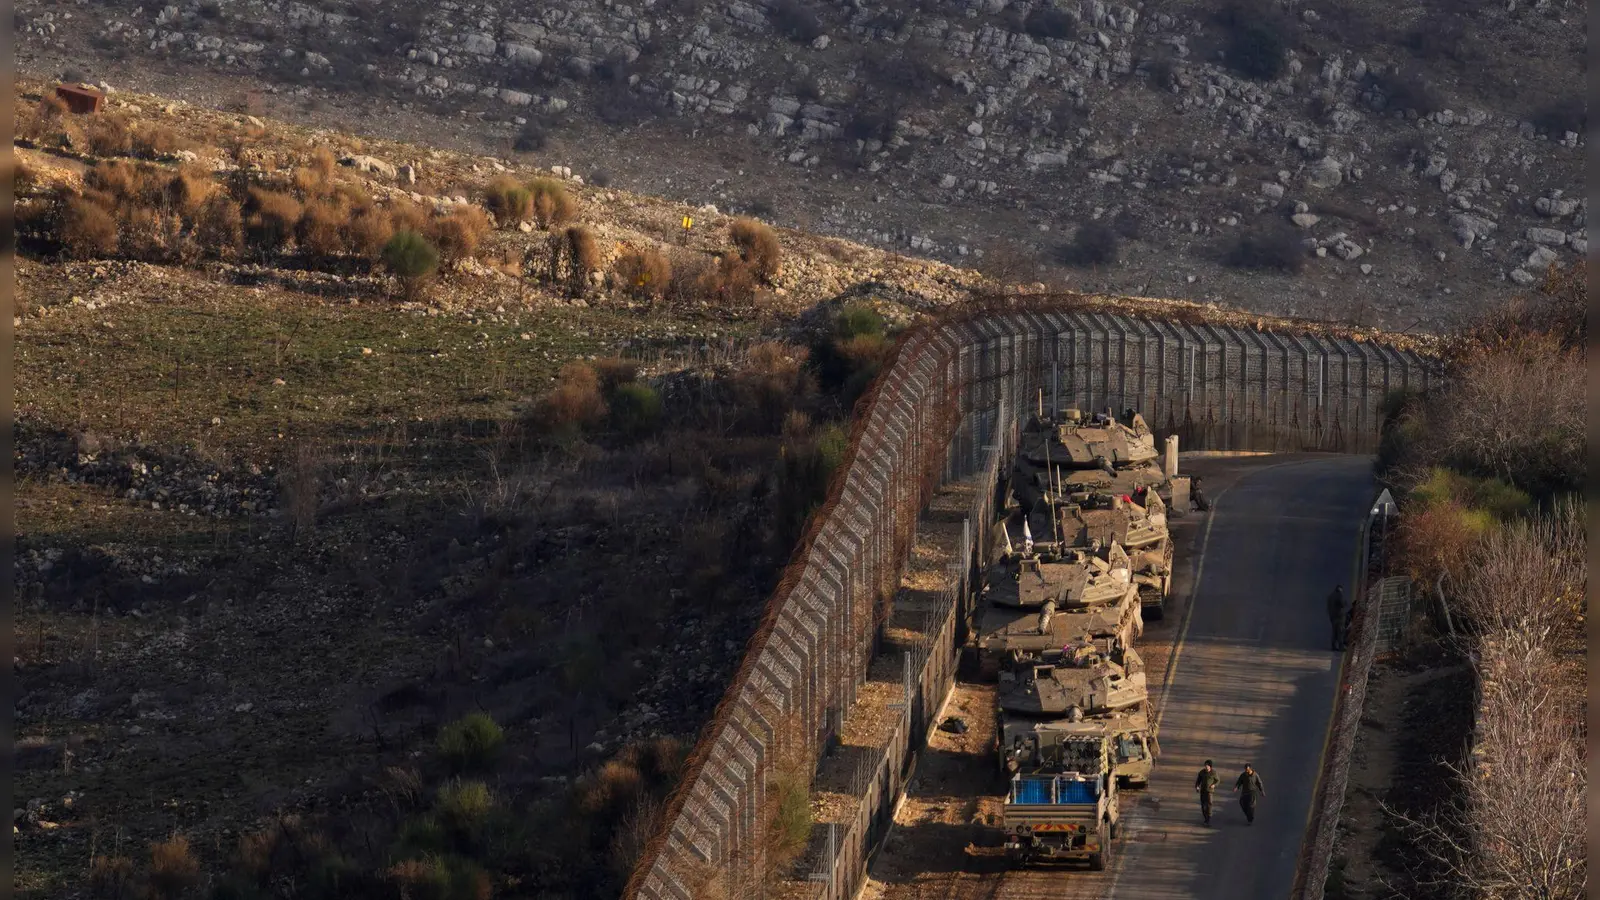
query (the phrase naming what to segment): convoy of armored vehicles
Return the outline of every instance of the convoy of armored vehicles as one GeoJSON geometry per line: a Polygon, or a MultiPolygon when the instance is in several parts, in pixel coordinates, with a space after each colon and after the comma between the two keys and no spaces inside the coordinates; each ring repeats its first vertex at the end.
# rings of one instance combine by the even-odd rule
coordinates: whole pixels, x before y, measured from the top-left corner
{"type": "Polygon", "coordinates": [[[1146,673],[1133,643],[1142,636],[1146,619],[1160,619],[1170,587],[1173,553],[1167,522],[1172,495],[1187,506],[1186,491],[1174,491],[1175,457],[1161,466],[1153,432],[1134,410],[1117,417],[1109,409],[1088,417],[1070,408],[1054,418],[1036,414],[1023,428],[1008,492],[1017,504],[997,527],[995,562],[988,568],[973,636],[984,674],[996,681],[996,748],[999,771],[1006,784],[1002,823],[1008,855],[1016,866],[1042,861],[1083,861],[1096,871],[1106,867],[1118,832],[1118,787],[1147,785],[1159,746],[1149,718],[1146,673]]]}

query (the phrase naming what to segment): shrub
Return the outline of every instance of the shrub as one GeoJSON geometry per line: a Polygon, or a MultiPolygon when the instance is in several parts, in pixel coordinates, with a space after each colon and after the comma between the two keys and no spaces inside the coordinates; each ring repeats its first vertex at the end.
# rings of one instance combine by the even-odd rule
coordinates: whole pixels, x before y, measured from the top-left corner
{"type": "Polygon", "coordinates": [[[1433,87],[1418,75],[1399,71],[1395,71],[1377,77],[1377,86],[1386,98],[1390,109],[1400,111],[1413,111],[1419,116],[1429,115],[1442,109],[1442,103],[1433,87]]]}
{"type": "Polygon", "coordinates": [[[429,856],[421,859],[406,859],[390,867],[385,873],[387,879],[399,888],[400,895],[411,900],[489,900],[493,895],[493,884],[488,875],[475,863],[456,857],[429,856]]]}
{"type": "Polygon", "coordinates": [[[530,196],[532,210],[535,222],[542,229],[566,223],[576,215],[577,205],[563,184],[553,178],[537,178],[526,185],[530,196]]]}
{"type": "Polygon", "coordinates": [[[183,148],[184,142],[171,130],[162,126],[143,126],[134,130],[130,142],[130,149],[133,155],[148,159],[156,159],[168,156],[183,148]]]}
{"type": "Polygon", "coordinates": [[[1276,271],[1290,274],[1299,272],[1303,266],[1306,254],[1296,234],[1283,229],[1265,229],[1240,234],[1224,255],[1224,263],[1235,268],[1256,271],[1276,271]]]}
{"type": "Polygon", "coordinates": [[[315,201],[306,205],[296,227],[296,241],[302,250],[314,257],[327,260],[337,256],[345,249],[344,229],[347,222],[347,214],[345,210],[325,201],[315,201]]]}
{"type": "Polygon", "coordinates": [[[730,237],[742,260],[751,267],[755,275],[763,281],[769,283],[779,275],[781,267],[781,246],[775,232],[768,226],[754,219],[741,218],[734,221],[730,227],[730,237]]]}
{"type": "Polygon", "coordinates": [[[453,779],[440,789],[434,811],[439,823],[447,830],[465,839],[472,840],[481,832],[495,806],[495,800],[487,785],[483,781],[453,779]]]}
{"type": "Polygon", "coordinates": [[[472,257],[483,239],[490,232],[490,224],[484,211],[476,207],[466,207],[458,206],[446,215],[434,219],[429,223],[427,234],[438,249],[441,262],[452,263],[472,257]]]}
{"type": "Polygon", "coordinates": [[[1556,137],[1561,137],[1567,132],[1575,132],[1583,136],[1587,131],[1587,118],[1586,101],[1583,95],[1574,95],[1556,101],[1544,107],[1533,117],[1532,121],[1538,131],[1556,137]]]}
{"type": "Polygon", "coordinates": [[[527,219],[532,208],[532,196],[530,191],[508,176],[500,176],[491,181],[486,189],[486,205],[502,227],[510,227],[521,221],[527,219]]]}
{"type": "Polygon", "coordinates": [[[151,893],[156,898],[176,898],[198,883],[200,872],[200,866],[186,837],[179,835],[151,846],[151,858],[148,880],[151,893]]]}
{"type": "Polygon", "coordinates": [[[382,248],[382,260],[387,267],[403,280],[408,297],[415,298],[425,280],[435,272],[439,263],[439,254],[426,238],[414,231],[403,230],[395,233],[382,248]]]}
{"type": "Polygon", "coordinates": [[[180,169],[167,183],[165,191],[166,201],[170,208],[189,219],[194,221],[210,198],[218,189],[217,183],[203,173],[188,169],[180,169]]]}
{"type": "Polygon", "coordinates": [[[109,194],[119,202],[137,202],[143,199],[146,193],[146,171],[140,167],[130,163],[118,160],[100,162],[85,174],[85,184],[90,188],[109,194]]]}
{"type": "Polygon", "coordinates": [[[136,876],[133,861],[126,857],[97,855],[92,858],[90,866],[89,885],[91,895],[99,900],[130,900],[135,896],[136,876]]]}
{"type": "Polygon", "coordinates": [[[565,259],[569,289],[575,295],[581,295],[585,291],[592,273],[598,270],[600,263],[600,252],[592,232],[587,226],[572,226],[556,238],[560,243],[562,255],[565,259]]]}
{"type": "Polygon", "coordinates": [[[243,237],[243,218],[238,205],[228,195],[217,193],[210,196],[199,211],[195,223],[195,238],[202,247],[215,254],[224,257],[231,256],[241,248],[243,237]]]}
{"type": "Polygon", "coordinates": [[[474,712],[447,725],[441,730],[438,740],[438,750],[444,761],[456,771],[487,770],[496,760],[503,746],[504,734],[500,726],[486,713],[474,712]]]}
{"type": "Polygon", "coordinates": [[[544,150],[548,144],[549,137],[547,128],[539,122],[530,121],[522,127],[513,143],[514,151],[525,153],[536,152],[544,150]]]}
{"type": "Polygon", "coordinates": [[[345,221],[343,232],[343,244],[346,252],[371,261],[382,260],[385,247],[395,234],[395,230],[388,215],[374,205],[357,206],[345,221]]]}
{"type": "Polygon", "coordinates": [[[772,433],[778,430],[787,416],[794,410],[811,402],[815,393],[814,379],[806,367],[809,354],[806,348],[765,340],[748,348],[741,363],[736,367],[729,384],[737,408],[744,412],[749,428],[764,433],[772,433]]]}
{"type": "MultiPolygon", "coordinates": [[[[41,97],[27,121],[24,135],[37,141],[55,144],[62,136],[62,127],[67,108],[65,102],[51,92],[41,97]]],[[[18,118],[19,125],[24,121],[18,118]]]]}
{"type": "Polygon", "coordinates": [[[540,398],[534,407],[532,416],[538,426],[549,432],[561,434],[570,434],[598,424],[608,415],[608,408],[600,388],[599,378],[593,367],[580,362],[570,362],[563,366],[558,376],[556,386],[540,398]]]}
{"type": "Polygon", "coordinates": [[[778,869],[785,866],[799,856],[809,840],[813,826],[813,817],[810,805],[809,786],[802,778],[787,774],[774,779],[771,820],[768,830],[770,864],[778,869]]]}
{"type": "Polygon", "coordinates": [[[318,146],[311,153],[305,162],[306,168],[319,174],[325,179],[331,178],[337,164],[336,155],[327,146],[318,146]]]}
{"type": "Polygon", "coordinates": [[[1225,56],[1227,63],[1242,75],[1257,80],[1271,80],[1280,77],[1286,68],[1286,55],[1289,27],[1276,13],[1260,3],[1234,2],[1224,7],[1219,14],[1219,21],[1229,32],[1225,56]]]}
{"type": "Polygon", "coordinates": [[[611,397],[609,404],[613,426],[630,438],[639,438],[655,431],[662,419],[662,402],[658,393],[654,388],[644,383],[634,382],[619,386],[611,397]]]}
{"type": "Polygon", "coordinates": [[[394,231],[410,230],[419,233],[425,233],[431,218],[430,214],[419,205],[409,200],[397,200],[388,204],[388,217],[394,231]]]}
{"type": "Polygon", "coordinates": [[[293,197],[287,194],[252,187],[249,192],[248,213],[245,218],[245,237],[248,244],[258,252],[264,255],[280,252],[287,244],[294,233],[302,212],[301,204],[293,197]]]}
{"type": "Polygon", "coordinates": [[[1075,35],[1077,23],[1074,17],[1065,11],[1052,6],[1035,9],[1027,15],[1023,23],[1023,30],[1030,36],[1041,39],[1071,40],[1075,35]]]}
{"type": "Polygon", "coordinates": [[[641,365],[637,361],[619,357],[604,357],[596,360],[591,364],[603,392],[610,394],[622,386],[636,379],[641,365]]]}
{"type": "Polygon", "coordinates": [[[1073,240],[1060,248],[1058,256],[1062,263],[1073,266],[1110,265],[1117,261],[1119,239],[1115,230],[1104,222],[1092,221],[1080,225],[1076,231],[1073,240]]]}
{"type": "Polygon", "coordinates": [[[325,196],[328,191],[329,176],[316,168],[302,166],[295,168],[291,174],[291,184],[298,196],[304,201],[308,201],[325,196]]]}
{"type": "Polygon", "coordinates": [[[124,118],[111,115],[100,114],[83,118],[81,127],[85,149],[93,155],[102,156],[128,155],[131,151],[133,136],[124,118]]]}
{"type": "Polygon", "coordinates": [[[845,341],[860,336],[882,337],[885,333],[885,322],[877,310],[867,303],[853,302],[842,306],[835,318],[834,331],[836,338],[845,341]]]}
{"type": "Polygon", "coordinates": [[[1426,479],[1410,490],[1410,499],[1425,506],[1440,506],[1453,501],[1471,509],[1485,512],[1502,521],[1511,519],[1531,509],[1532,501],[1527,493],[1497,478],[1478,478],[1441,467],[1432,467],[1426,479]]]}
{"type": "Polygon", "coordinates": [[[795,42],[803,44],[809,44],[823,34],[823,28],[815,13],[798,0],[778,0],[768,10],[768,18],[776,31],[795,42]]]}
{"type": "Polygon", "coordinates": [[[105,209],[81,197],[74,197],[67,200],[62,212],[59,232],[61,243],[69,256],[79,259],[103,258],[114,255],[118,246],[118,231],[116,221],[105,209]]]}
{"type": "Polygon", "coordinates": [[[620,289],[637,298],[656,300],[663,297],[672,279],[672,268],[667,256],[653,248],[623,253],[614,265],[614,280],[620,289]]]}
{"type": "Polygon", "coordinates": [[[736,255],[728,254],[718,259],[716,263],[697,270],[693,286],[689,293],[705,302],[742,305],[751,302],[757,289],[756,277],[750,266],[736,255]]]}
{"type": "Polygon", "coordinates": [[[153,262],[163,262],[177,249],[181,233],[181,220],[178,216],[164,214],[159,210],[145,206],[124,206],[121,211],[120,235],[123,254],[130,258],[153,262]]]}

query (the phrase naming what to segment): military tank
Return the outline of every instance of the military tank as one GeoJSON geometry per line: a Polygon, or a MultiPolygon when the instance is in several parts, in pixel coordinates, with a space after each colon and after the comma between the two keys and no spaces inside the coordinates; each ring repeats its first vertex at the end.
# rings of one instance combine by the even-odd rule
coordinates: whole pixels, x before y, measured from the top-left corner
{"type": "Polygon", "coordinates": [[[1077,409],[1066,409],[1056,421],[1035,414],[1023,428],[1012,472],[1012,492],[1022,509],[1031,513],[1070,501],[1072,495],[1084,492],[1099,492],[1132,496],[1160,488],[1167,481],[1159,463],[1154,435],[1140,415],[1128,409],[1121,422],[1107,410],[1085,419],[1077,409]]]}
{"type": "Polygon", "coordinates": [[[1143,620],[1163,618],[1165,601],[1170,591],[1174,549],[1170,538],[1165,503],[1154,490],[1143,494],[1143,506],[1129,497],[1095,492],[1079,496],[1079,502],[1057,508],[1057,523],[1053,531],[1058,540],[1057,553],[1075,551],[1110,557],[1110,548],[1121,547],[1127,558],[1132,580],[1138,592],[1143,620]]]}
{"type": "Polygon", "coordinates": [[[1127,645],[1142,635],[1144,626],[1138,585],[1133,582],[1130,557],[1116,544],[1101,558],[1083,550],[1015,555],[1003,558],[990,569],[984,590],[987,602],[982,607],[977,620],[977,645],[988,654],[1001,654],[1014,650],[1035,652],[1062,646],[1081,635],[1115,639],[1127,645]]]}
{"type": "Polygon", "coordinates": [[[1117,641],[1096,641],[1084,637],[1060,647],[1039,651],[1007,651],[997,687],[997,736],[1001,768],[1006,776],[1048,769],[1048,750],[1069,736],[1087,733],[1077,725],[1100,720],[1116,720],[1116,726],[1090,725],[1114,739],[1119,729],[1133,721],[1128,717],[1143,710],[1148,702],[1147,680],[1142,660],[1132,648],[1117,641]]]}

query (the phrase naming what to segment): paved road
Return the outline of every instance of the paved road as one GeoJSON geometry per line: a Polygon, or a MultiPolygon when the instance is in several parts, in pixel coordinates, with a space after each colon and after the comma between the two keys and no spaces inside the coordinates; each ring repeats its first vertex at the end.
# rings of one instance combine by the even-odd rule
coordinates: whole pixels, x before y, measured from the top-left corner
{"type": "Polygon", "coordinates": [[[1124,900],[1285,900],[1291,889],[1334,698],[1340,655],[1331,652],[1323,598],[1335,582],[1349,586],[1360,518],[1374,491],[1367,457],[1333,457],[1270,466],[1241,477],[1218,500],[1197,570],[1189,628],[1180,649],[1161,720],[1162,755],[1148,790],[1133,809],[1125,809],[1127,838],[1103,896],[1124,900]],[[1253,826],[1247,826],[1230,787],[1246,760],[1261,774],[1266,791],[1253,826]],[[1210,828],[1201,824],[1192,780],[1205,758],[1213,759],[1223,780],[1210,828]]]}

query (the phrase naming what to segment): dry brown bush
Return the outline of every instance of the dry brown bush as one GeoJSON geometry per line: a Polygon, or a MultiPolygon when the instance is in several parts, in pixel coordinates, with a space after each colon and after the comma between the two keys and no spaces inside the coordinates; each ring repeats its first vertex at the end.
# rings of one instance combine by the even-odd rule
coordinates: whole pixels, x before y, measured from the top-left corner
{"type": "Polygon", "coordinates": [[[247,214],[245,218],[245,238],[249,245],[260,253],[271,254],[283,250],[293,236],[302,212],[301,204],[293,197],[287,194],[251,187],[247,214]]]}
{"type": "Polygon", "coordinates": [[[195,222],[195,239],[206,251],[223,258],[230,258],[241,249],[243,238],[243,218],[238,204],[228,195],[218,192],[209,198],[199,212],[195,222]]]}
{"type": "Polygon", "coordinates": [[[599,378],[593,367],[581,362],[572,362],[563,366],[559,374],[556,386],[540,398],[534,407],[532,417],[536,425],[548,431],[591,427],[603,421],[609,411],[600,387],[599,378]]]}
{"type": "Polygon", "coordinates": [[[738,255],[726,254],[714,264],[700,270],[692,289],[693,297],[704,302],[721,304],[746,305],[754,299],[757,288],[757,279],[754,271],[738,255]]]}
{"type": "Polygon", "coordinates": [[[749,411],[753,426],[767,433],[780,429],[796,407],[807,405],[816,393],[815,381],[805,366],[809,353],[805,348],[773,341],[756,343],[746,350],[745,357],[729,381],[737,408],[749,411]]]}
{"type": "Polygon", "coordinates": [[[325,179],[331,178],[337,163],[337,159],[334,153],[326,146],[317,146],[308,156],[305,161],[306,168],[318,173],[325,179]]]}
{"type": "Polygon", "coordinates": [[[640,371],[640,365],[637,361],[618,357],[605,357],[593,361],[592,365],[603,391],[608,393],[620,386],[634,380],[640,371]]]}
{"type": "Polygon", "coordinates": [[[532,197],[529,190],[510,177],[502,175],[491,180],[485,189],[486,205],[501,227],[511,227],[521,221],[527,219],[532,209],[532,197]]]}
{"type": "Polygon", "coordinates": [[[1434,590],[1442,578],[1458,576],[1492,519],[1484,514],[1473,514],[1459,503],[1454,501],[1426,505],[1412,504],[1401,519],[1395,533],[1396,553],[1408,575],[1427,590],[1434,590]]]}
{"type": "Polygon", "coordinates": [[[1582,351],[1563,349],[1558,337],[1533,335],[1511,346],[1477,355],[1459,365],[1442,400],[1436,407],[1429,440],[1438,458],[1469,472],[1495,476],[1537,494],[1569,487],[1581,487],[1586,463],[1586,374],[1582,351]]]}
{"type": "Polygon", "coordinates": [[[147,190],[146,181],[147,173],[145,169],[133,163],[119,160],[111,160],[97,164],[85,174],[85,184],[90,188],[108,194],[118,202],[140,202],[145,198],[147,190]]]}
{"type": "Polygon", "coordinates": [[[98,156],[113,156],[128,155],[132,150],[133,134],[126,119],[120,116],[104,114],[96,114],[82,118],[80,126],[84,148],[91,154],[98,156]]]}
{"type": "Polygon", "coordinates": [[[619,257],[613,271],[618,288],[639,299],[659,300],[664,296],[671,282],[672,268],[669,260],[663,253],[654,249],[628,251],[619,257]]]}
{"type": "Polygon", "coordinates": [[[151,845],[151,859],[148,879],[151,896],[157,898],[177,898],[197,884],[200,876],[200,864],[193,852],[188,839],[179,834],[166,841],[151,845]]]}
{"type": "Polygon", "coordinates": [[[142,125],[133,129],[130,141],[130,152],[134,155],[148,159],[159,159],[173,154],[186,147],[186,142],[170,129],[156,125],[142,125]]]}
{"type": "Polygon", "coordinates": [[[388,205],[388,213],[392,231],[411,231],[425,235],[431,218],[427,210],[410,200],[395,200],[388,205]]]}
{"type": "Polygon", "coordinates": [[[370,204],[355,207],[344,224],[343,239],[345,252],[372,261],[380,260],[383,247],[393,235],[395,230],[389,215],[383,210],[370,204]]]}
{"type": "Polygon", "coordinates": [[[777,235],[769,226],[751,218],[742,218],[734,221],[730,227],[730,238],[743,261],[749,265],[757,277],[765,282],[770,283],[780,274],[782,250],[777,235]]]}
{"type": "Polygon", "coordinates": [[[537,178],[526,185],[530,194],[531,206],[536,224],[543,229],[566,223],[577,215],[577,205],[563,184],[553,178],[537,178]]]}
{"type": "Polygon", "coordinates": [[[290,184],[294,192],[302,202],[309,202],[327,196],[329,187],[327,174],[317,169],[303,166],[293,169],[290,178],[290,184]]]}
{"type": "Polygon", "coordinates": [[[98,900],[129,900],[136,896],[136,873],[133,861],[127,857],[98,855],[93,857],[90,864],[89,881],[90,895],[98,900]]]}
{"type": "Polygon", "coordinates": [[[120,210],[120,241],[122,256],[149,262],[160,262],[168,260],[177,249],[181,233],[181,218],[151,207],[129,205],[120,210]]]}
{"type": "Polygon", "coordinates": [[[42,96],[35,107],[25,115],[19,115],[16,120],[21,132],[21,136],[43,143],[54,144],[59,142],[63,136],[63,125],[67,110],[65,102],[51,92],[42,96]]]}
{"type": "Polygon", "coordinates": [[[59,237],[67,253],[74,258],[81,259],[104,258],[115,254],[118,246],[118,231],[116,221],[104,208],[88,199],[74,196],[66,201],[62,210],[59,228],[59,237]]]}
{"type": "Polygon", "coordinates": [[[1502,651],[1524,660],[1553,643],[1558,631],[1580,620],[1586,583],[1586,541],[1583,510],[1576,502],[1560,501],[1553,512],[1533,519],[1517,521],[1490,531],[1462,571],[1456,595],[1459,607],[1484,640],[1493,640],[1502,651]]]}
{"type": "Polygon", "coordinates": [[[337,256],[346,248],[346,230],[349,220],[348,212],[344,208],[325,201],[313,201],[305,206],[296,225],[296,240],[300,248],[315,257],[326,260],[337,256]]]}
{"type": "Polygon", "coordinates": [[[166,202],[171,209],[192,220],[196,218],[209,200],[218,190],[218,185],[205,172],[185,167],[173,175],[166,185],[165,196],[166,202]]]}
{"type": "Polygon", "coordinates": [[[580,225],[567,228],[561,235],[564,247],[565,265],[569,289],[575,296],[582,295],[586,290],[592,274],[598,270],[601,264],[600,251],[592,230],[585,226],[580,225]]]}
{"type": "Polygon", "coordinates": [[[480,208],[458,206],[446,215],[436,218],[429,222],[424,233],[438,249],[442,261],[447,264],[472,257],[491,228],[486,214],[480,208]]]}

